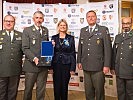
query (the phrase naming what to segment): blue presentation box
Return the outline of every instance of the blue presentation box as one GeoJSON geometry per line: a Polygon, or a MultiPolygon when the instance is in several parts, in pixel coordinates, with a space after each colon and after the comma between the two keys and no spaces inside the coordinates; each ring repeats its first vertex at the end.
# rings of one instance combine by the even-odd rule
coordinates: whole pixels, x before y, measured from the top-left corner
{"type": "Polygon", "coordinates": [[[54,48],[51,41],[42,41],[41,46],[41,55],[39,59],[39,64],[36,66],[51,66],[51,63],[54,52],[54,48]]]}

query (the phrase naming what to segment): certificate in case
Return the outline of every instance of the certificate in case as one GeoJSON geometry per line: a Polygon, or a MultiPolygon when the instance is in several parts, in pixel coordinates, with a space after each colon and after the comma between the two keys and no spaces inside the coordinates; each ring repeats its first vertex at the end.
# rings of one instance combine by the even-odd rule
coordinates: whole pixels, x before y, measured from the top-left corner
{"type": "Polygon", "coordinates": [[[39,59],[39,64],[36,66],[51,66],[51,63],[53,55],[54,49],[51,41],[42,41],[41,44],[41,55],[39,59]]]}

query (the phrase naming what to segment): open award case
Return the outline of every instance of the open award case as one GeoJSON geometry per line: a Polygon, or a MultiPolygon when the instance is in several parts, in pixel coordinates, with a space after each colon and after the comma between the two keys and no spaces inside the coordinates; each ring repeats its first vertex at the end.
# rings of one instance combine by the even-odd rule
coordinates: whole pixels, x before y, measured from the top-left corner
{"type": "Polygon", "coordinates": [[[47,66],[51,66],[52,59],[54,51],[54,48],[51,41],[42,41],[41,46],[41,55],[39,59],[39,62],[37,66],[43,66],[41,67],[45,66],[43,67],[47,66]]]}

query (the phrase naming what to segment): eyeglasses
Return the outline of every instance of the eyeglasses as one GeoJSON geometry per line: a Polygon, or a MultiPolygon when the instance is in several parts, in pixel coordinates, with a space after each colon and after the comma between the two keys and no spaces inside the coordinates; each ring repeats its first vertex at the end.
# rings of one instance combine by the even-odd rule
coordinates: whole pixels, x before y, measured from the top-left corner
{"type": "Polygon", "coordinates": [[[4,20],[4,22],[9,23],[14,23],[16,21],[4,20]]]}
{"type": "Polygon", "coordinates": [[[127,23],[122,23],[122,25],[128,25],[133,24],[129,22],[127,23]]]}

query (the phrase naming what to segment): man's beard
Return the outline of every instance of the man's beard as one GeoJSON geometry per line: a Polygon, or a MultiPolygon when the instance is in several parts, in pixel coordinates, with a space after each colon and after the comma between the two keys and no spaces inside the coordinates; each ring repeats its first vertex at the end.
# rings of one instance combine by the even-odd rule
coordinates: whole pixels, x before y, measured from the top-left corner
{"type": "Polygon", "coordinates": [[[130,28],[126,28],[125,27],[124,32],[129,32],[130,30],[130,28]]]}

